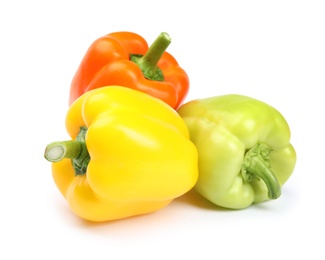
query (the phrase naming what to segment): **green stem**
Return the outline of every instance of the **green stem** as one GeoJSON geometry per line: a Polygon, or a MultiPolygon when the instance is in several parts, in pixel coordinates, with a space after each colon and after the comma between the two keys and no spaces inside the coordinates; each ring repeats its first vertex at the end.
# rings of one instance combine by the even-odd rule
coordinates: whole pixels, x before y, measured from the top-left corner
{"type": "Polygon", "coordinates": [[[46,146],[44,157],[49,161],[52,162],[58,162],[62,160],[64,158],[71,158],[69,159],[77,158],[81,152],[81,148],[82,148],[80,141],[70,140],[68,141],[61,141],[53,142],[46,146]]]}
{"type": "Polygon", "coordinates": [[[85,141],[85,136],[87,131],[87,127],[80,127],[80,131],[76,139],[76,140],[61,141],[53,142],[48,145],[45,150],[44,156],[48,161],[53,162],[58,162],[65,158],[72,159],[72,164],[76,175],[81,175],[86,173],[88,164],[90,160],[90,156],[87,149],[85,141]]]}
{"type": "Polygon", "coordinates": [[[161,57],[171,43],[171,39],[170,37],[167,33],[163,32],[162,32],[156,39],[152,44],[144,55],[131,54],[130,57],[131,61],[135,62],[140,68],[146,78],[150,80],[163,81],[164,77],[162,72],[157,66],[158,63],[161,57]]]}
{"type": "Polygon", "coordinates": [[[250,182],[255,181],[261,179],[266,185],[268,189],[268,195],[269,199],[274,199],[278,198],[281,194],[281,187],[269,164],[269,155],[272,149],[264,144],[258,143],[246,153],[243,164],[242,169],[242,176],[246,182],[250,182]]]}

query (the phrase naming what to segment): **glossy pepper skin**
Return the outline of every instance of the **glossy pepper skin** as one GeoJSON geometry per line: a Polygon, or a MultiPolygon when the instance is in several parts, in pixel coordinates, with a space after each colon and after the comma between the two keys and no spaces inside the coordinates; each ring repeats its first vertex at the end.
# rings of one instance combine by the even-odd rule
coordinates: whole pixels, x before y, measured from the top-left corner
{"type": "Polygon", "coordinates": [[[162,100],[175,109],[181,104],[187,95],[189,88],[189,79],[185,71],[179,65],[175,58],[169,53],[165,51],[171,42],[170,36],[166,33],[161,33],[149,48],[147,42],[140,35],[130,32],[115,32],[103,36],[94,41],[87,51],[80,64],[73,78],[70,89],[70,104],[77,98],[84,93],[95,88],[112,85],[118,85],[138,90],[146,93],[162,100]]]}
{"type": "Polygon", "coordinates": [[[175,110],[162,101],[147,94],[128,88],[117,86],[109,86],[93,90],[86,93],[76,100],[69,108],[66,118],[66,127],[71,139],[65,142],[55,142],[48,145],[45,152],[45,158],[52,162],[52,171],[54,180],[58,188],[69,204],[74,213],[84,219],[96,222],[114,220],[154,212],[166,206],[175,198],[180,196],[190,190],[195,184],[198,176],[197,159],[197,150],[189,138],[188,130],[184,122],[175,110]]]}
{"type": "Polygon", "coordinates": [[[264,102],[243,95],[225,95],[191,101],[181,106],[178,111],[189,128],[191,139],[198,149],[199,159],[199,177],[194,189],[204,197],[216,205],[227,208],[236,209],[246,208],[253,203],[257,203],[271,199],[277,199],[281,194],[281,188],[291,175],[294,169],[296,161],[296,152],[290,141],[290,130],[286,121],[279,111],[264,102]]]}

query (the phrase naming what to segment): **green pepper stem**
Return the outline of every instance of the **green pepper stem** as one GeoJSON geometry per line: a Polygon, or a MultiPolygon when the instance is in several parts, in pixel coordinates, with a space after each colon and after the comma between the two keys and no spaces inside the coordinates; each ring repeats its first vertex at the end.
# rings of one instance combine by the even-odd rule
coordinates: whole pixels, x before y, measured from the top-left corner
{"type": "Polygon", "coordinates": [[[152,44],[147,51],[143,56],[141,55],[131,54],[130,59],[138,65],[146,78],[151,80],[162,81],[164,80],[163,74],[161,70],[157,67],[157,65],[161,57],[164,53],[170,44],[171,43],[171,39],[169,35],[165,32],[162,32],[156,39],[152,44]]]}
{"type": "Polygon", "coordinates": [[[255,181],[260,179],[264,182],[268,189],[268,195],[269,199],[277,199],[281,194],[281,187],[278,180],[272,170],[269,163],[269,154],[272,150],[264,144],[259,143],[247,152],[245,156],[244,161],[242,168],[242,176],[246,182],[250,182],[255,181]]]}
{"type": "Polygon", "coordinates": [[[89,161],[90,161],[90,156],[87,149],[85,141],[85,136],[87,131],[87,127],[80,127],[80,131],[75,140],[61,141],[53,142],[48,145],[45,150],[44,156],[48,161],[53,162],[58,162],[65,158],[72,159],[72,165],[74,169],[76,175],[81,175],[86,173],[89,161]]]}

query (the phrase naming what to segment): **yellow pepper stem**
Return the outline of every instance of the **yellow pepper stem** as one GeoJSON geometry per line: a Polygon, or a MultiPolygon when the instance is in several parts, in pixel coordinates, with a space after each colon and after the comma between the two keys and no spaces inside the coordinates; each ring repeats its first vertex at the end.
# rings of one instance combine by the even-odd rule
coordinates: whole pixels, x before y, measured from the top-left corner
{"type": "Polygon", "coordinates": [[[64,158],[69,158],[71,159],[76,158],[80,155],[82,147],[81,142],[74,140],[70,140],[68,141],[61,141],[53,142],[48,145],[47,146],[45,150],[44,156],[48,161],[53,162],[58,162],[62,160],[64,158]]]}
{"type": "Polygon", "coordinates": [[[262,180],[266,185],[268,189],[268,195],[269,199],[274,199],[278,198],[281,194],[281,187],[279,183],[270,166],[269,159],[269,155],[271,151],[271,148],[264,144],[258,143],[246,153],[242,167],[241,171],[243,178],[246,182],[250,182],[255,181],[262,179],[262,180]]]}
{"type": "Polygon", "coordinates": [[[63,158],[67,158],[72,159],[72,164],[75,171],[76,175],[81,175],[86,173],[87,168],[90,158],[85,142],[85,136],[87,131],[87,127],[80,127],[80,131],[76,139],[76,140],[61,141],[53,142],[48,145],[45,150],[44,156],[48,161],[53,162],[60,162],[63,158]]]}

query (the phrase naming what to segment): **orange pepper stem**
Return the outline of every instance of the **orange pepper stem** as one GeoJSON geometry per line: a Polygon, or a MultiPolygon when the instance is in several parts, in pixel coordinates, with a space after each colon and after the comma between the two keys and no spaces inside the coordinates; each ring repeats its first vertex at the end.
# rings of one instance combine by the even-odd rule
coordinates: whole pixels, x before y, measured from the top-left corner
{"type": "Polygon", "coordinates": [[[72,164],[76,175],[81,175],[86,173],[87,168],[90,158],[85,142],[85,136],[87,131],[87,127],[80,127],[80,131],[76,139],[77,140],[59,141],[50,143],[46,148],[44,155],[45,159],[51,162],[58,162],[65,158],[72,159],[72,164]]]}
{"type": "Polygon", "coordinates": [[[158,63],[161,57],[164,53],[170,44],[171,40],[170,36],[166,33],[162,32],[156,39],[152,44],[144,55],[131,54],[130,57],[131,61],[135,62],[140,68],[146,78],[150,80],[163,81],[164,77],[162,72],[157,66],[158,63]]]}

